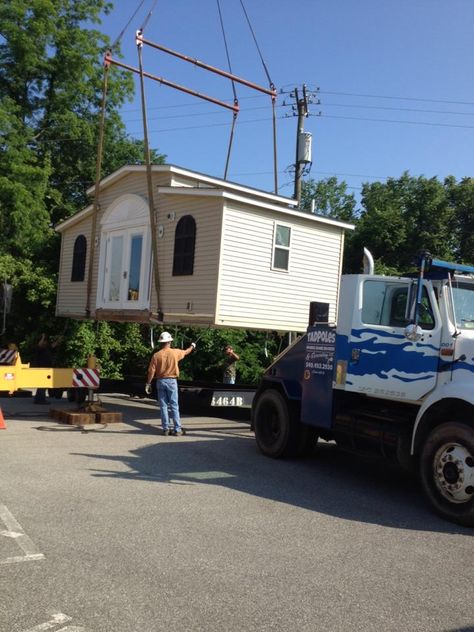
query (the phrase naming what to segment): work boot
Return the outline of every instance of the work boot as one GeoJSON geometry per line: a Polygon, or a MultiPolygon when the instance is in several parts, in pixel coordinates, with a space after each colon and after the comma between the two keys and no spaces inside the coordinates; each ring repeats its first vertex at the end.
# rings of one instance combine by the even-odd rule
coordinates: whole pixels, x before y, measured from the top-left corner
{"type": "Polygon", "coordinates": [[[172,431],[170,429],[166,428],[165,430],[164,428],[162,432],[164,436],[170,436],[172,435],[172,431]]]}
{"type": "Polygon", "coordinates": [[[178,430],[173,430],[171,434],[173,435],[171,436],[184,436],[186,433],[186,431],[182,428],[178,430]]]}

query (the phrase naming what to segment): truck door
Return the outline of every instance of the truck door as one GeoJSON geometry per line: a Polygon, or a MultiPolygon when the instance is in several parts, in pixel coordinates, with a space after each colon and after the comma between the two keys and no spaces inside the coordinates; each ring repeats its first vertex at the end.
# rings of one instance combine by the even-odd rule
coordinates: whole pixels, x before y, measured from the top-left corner
{"type": "Polygon", "coordinates": [[[410,280],[361,277],[361,285],[359,289],[359,306],[355,306],[352,329],[349,340],[348,359],[345,389],[378,397],[411,401],[417,401],[435,387],[437,378],[442,326],[435,293],[430,283],[424,283],[419,324],[423,331],[422,338],[416,342],[409,341],[405,336],[404,331],[408,321],[407,302],[412,284],[410,280]]]}

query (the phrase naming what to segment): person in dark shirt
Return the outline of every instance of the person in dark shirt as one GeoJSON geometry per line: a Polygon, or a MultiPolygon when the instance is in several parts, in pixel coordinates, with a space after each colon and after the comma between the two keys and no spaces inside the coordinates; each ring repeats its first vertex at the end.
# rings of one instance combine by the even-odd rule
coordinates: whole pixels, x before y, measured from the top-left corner
{"type": "MultiPolygon", "coordinates": [[[[37,346],[31,362],[30,361],[30,366],[34,368],[49,368],[53,366],[53,358],[52,347],[48,339],[46,334],[42,334],[37,346]]],[[[37,388],[34,399],[34,404],[49,404],[49,402],[46,398],[46,388],[37,388]]]]}
{"type": "Polygon", "coordinates": [[[223,384],[235,384],[236,380],[236,363],[239,359],[239,357],[234,351],[231,345],[227,345],[224,349],[224,353],[225,355],[222,366],[223,366],[223,384]]]}

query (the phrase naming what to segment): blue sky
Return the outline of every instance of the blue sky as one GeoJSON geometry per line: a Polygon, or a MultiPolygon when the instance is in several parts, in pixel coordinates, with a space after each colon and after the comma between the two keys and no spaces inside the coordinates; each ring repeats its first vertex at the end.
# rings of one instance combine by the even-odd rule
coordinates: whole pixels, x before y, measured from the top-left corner
{"type": "MultiPolygon", "coordinates": [[[[313,161],[310,177],[318,179],[334,175],[345,181],[357,196],[362,183],[398,176],[406,169],[413,175],[463,178],[474,175],[474,85],[472,68],[474,57],[474,2],[470,0],[299,0],[243,0],[273,83],[287,93],[305,83],[309,90],[319,88],[320,104],[310,105],[311,116],[305,120],[305,130],[313,133],[313,161]]],[[[168,162],[219,177],[223,176],[232,114],[224,109],[148,80],[146,86],[151,146],[166,154],[168,162]]],[[[228,69],[216,0],[158,0],[144,31],[146,38],[215,66],[228,69]]],[[[240,109],[228,176],[230,180],[273,191],[273,153],[270,98],[237,84],[240,109]]],[[[220,0],[233,73],[266,87],[268,83],[239,0],[220,0]]],[[[231,103],[234,95],[229,81],[145,46],[143,55],[145,71],[231,103]]],[[[280,94],[277,103],[279,194],[293,196],[292,176],[286,171],[295,158],[296,118],[291,116],[288,94],[280,94]]],[[[113,12],[105,17],[101,28],[114,40],[129,21],[139,1],[116,0],[113,12]]],[[[123,62],[138,66],[134,30],[142,25],[154,0],[147,0],[124,34],[122,41],[123,62]]],[[[123,108],[123,118],[131,136],[143,138],[139,99],[123,108]]]]}

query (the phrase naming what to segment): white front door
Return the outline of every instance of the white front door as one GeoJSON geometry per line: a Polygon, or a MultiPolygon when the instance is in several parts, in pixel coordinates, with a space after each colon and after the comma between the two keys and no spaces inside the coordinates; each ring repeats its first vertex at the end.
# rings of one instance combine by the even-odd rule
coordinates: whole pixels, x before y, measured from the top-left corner
{"type": "Polygon", "coordinates": [[[112,309],[141,309],[149,305],[149,285],[150,267],[147,263],[146,254],[148,250],[144,231],[130,229],[122,231],[113,231],[107,234],[106,241],[103,294],[103,306],[112,309]]]}

